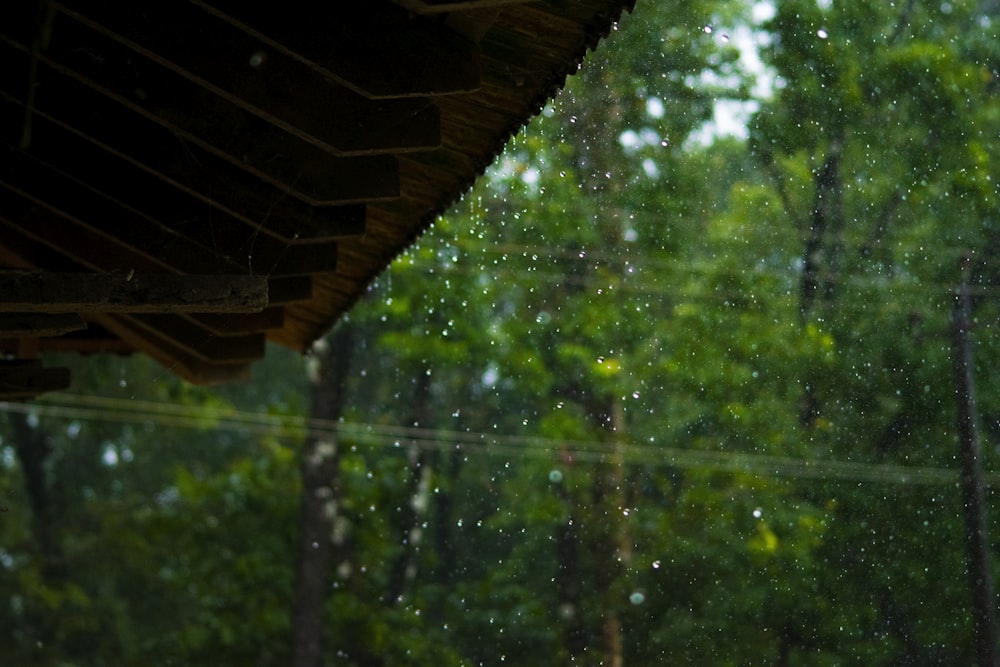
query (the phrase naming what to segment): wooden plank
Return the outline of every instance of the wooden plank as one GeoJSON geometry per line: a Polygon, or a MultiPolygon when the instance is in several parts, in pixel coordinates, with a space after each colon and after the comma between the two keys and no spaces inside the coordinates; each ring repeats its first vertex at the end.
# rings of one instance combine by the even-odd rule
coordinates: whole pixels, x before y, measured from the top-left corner
{"type": "Polygon", "coordinates": [[[68,389],[71,383],[70,372],[68,368],[59,367],[53,368],[43,368],[40,362],[25,362],[16,361],[0,363],[0,400],[28,400],[48,391],[58,391],[68,389]]]}
{"type": "Polygon", "coordinates": [[[132,346],[134,350],[148,355],[162,365],[165,369],[194,384],[213,384],[227,382],[246,381],[250,376],[249,364],[243,363],[207,363],[199,359],[172,341],[147,330],[139,327],[125,316],[110,314],[93,315],[93,320],[132,346]]]}
{"type": "Polygon", "coordinates": [[[0,313],[0,338],[15,338],[31,336],[40,338],[59,336],[70,332],[87,329],[87,325],[78,314],[6,313],[0,313]]]}
{"type": "Polygon", "coordinates": [[[264,277],[244,276],[200,276],[153,274],[134,275],[118,274],[57,273],[14,271],[2,271],[0,275],[0,312],[17,313],[74,313],[91,312],[137,313],[258,312],[267,305],[267,281],[264,277]]]}
{"type": "Polygon", "coordinates": [[[88,269],[151,272],[210,273],[214,272],[249,273],[246,263],[237,262],[224,253],[216,253],[182,235],[183,227],[175,232],[131,210],[120,206],[63,174],[14,152],[6,153],[0,149],[0,210],[11,232],[29,237],[85,265],[88,269]]]}
{"type": "Polygon", "coordinates": [[[193,314],[188,317],[216,335],[222,337],[252,333],[260,333],[282,328],[284,324],[284,307],[269,307],[258,313],[233,315],[235,314],[193,314]]]}
{"type": "Polygon", "coordinates": [[[336,153],[363,154],[434,149],[440,145],[439,115],[433,103],[423,98],[372,101],[365,98],[250,35],[188,3],[169,0],[145,0],[141,3],[68,0],[60,4],[61,13],[101,33],[294,135],[336,153]]]}
{"type": "Polygon", "coordinates": [[[265,336],[260,333],[242,333],[221,337],[193,320],[173,315],[146,314],[129,316],[127,319],[137,330],[142,329],[157,337],[165,338],[197,359],[209,364],[226,363],[247,363],[263,359],[265,354],[265,336]]]}
{"type": "MultiPolygon", "coordinates": [[[[128,243],[137,248],[150,246],[152,236],[164,236],[200,245],[204,252],[247,266],[243,258],[251,240],[261,253],[281,252],[290,242],[272,235],[263,221],[255,222],[219,205],[213,206],[117,155],[108,151],[42,116],[36,115],[30,156],[0,147],[0,179],[60,210],[106,231],[108,226],[119,227],[112,235],[132,240],[128,243]],[[115,222],[121,218],[132,218],[127,225],[115,222]]],[[[21,110],[0,95],[0,129],[7,120],[20,116],[21,110]]],[[[281,202],[283,193],[274,193],[276,208],[281,202]]],[[[268,210],[262,206],[254,215],[264,217],[268,210]]]]}
{"type": "Polygon", "coordinates": [[[283,305],[308,301],[313,298],[313,286],[311,276],[272,278],[268,280],[269,301],[271,305],[283,305]]]}
{"type": "Polygon", "coordinates": [[[337,242],[325,241],[299,245],[286,243],[226,218],[183,207],[179,197],[157,197],[153,194],[166,185],[122,164],[112,155],[85,152],[87,146],[75,144],[73,135],[50,140],[42,118],[35,127],[32,149],[60,162],[54,166],[0,146],[0,199],[5,216],[19,224],[33,222],[23,233],[35,234],[39,240],[99,268],[156,272],[152,266],[168,267],[183,273],[260,273],[272,276],[297,275],[336,269],[337,242]],[[89,185],[68,176],[66,170],[78,173],[88,168],[89,185]],[[100,189],[108,188],[126,201],[116,200],[100,189]],[[106,245],[117,246],[116,253],[108,253],[106,245]],[[80,243],[70,243],[70,236],[78,237],[80,243]]]}
{"type": "Polygon", "coordinates": [[[538,0],[391,0],[396,4],[417,14],[426,15],[464,11],[473,11],[536,2],[538,0]]]}
{"type": "MultiPolygon", "coordinates": [[[[39,353],[54,352],[75,352],[79,354],[88,355],[102,353],[122,355],[132,354],[132,347],[95,323],[88,323],[88,329],[77,332],[73,332],[57,337],[38,338],[39,353]]],[[[16,353],[16,339],[0,339],[0,351],[11,353],[16,353]]]]}
{"type": "MultiPolygon", "coordinates": [[[[245,204],[237,197],[226,198],[228,183],[261,182],[289,193],[313,206],[330,206],[394,198],[399,195],[398,166],[393,155],[336,157],[275,127],[95,32],[98,42],[83,49],[83,38],[72,39],[83,27],[64,18],[70,29],[39,59],[34,111],[64,124],[139,163],[148,164],[152,170],[171,175],[186,187],[206,197],[207,204],[222,199],[226,205],[253,220],[252,207],[271,211],[268,223],[282,237],[321,238],[340,231],[321,224],[327,216],[314,216],[302,206],[260,206],[256,190],[241,189],[245,204]],[[149,86],[151,75],[144,70],[159,70],[161,81],[153,93],[136,94],[136,79],[149,86]],[[283,226],[293,222],[291,231],[283,226]]],[[[29,66],[26,46],[0,38],[0,60],[10,63],[0,71],[0,89],[18,101],[23,95],[23,70],[29,66]]]]}
{"type": "Polygon", "coordinates": [[[387,3],[371,2],[342,3],[337,9],[337,18],[333,21],[315,21],[303,20],[314,7],[304,4],[294,11],[286,5],[247,2],[243,0],[194,0],[195,4],[229,22],[278,51],[302,62],[360,94],[376,99],[454,94],[478,90],[480,83],[479,51],[474,42],[447,28],[438,21],[413,16],[411,12],[387,3]]]}

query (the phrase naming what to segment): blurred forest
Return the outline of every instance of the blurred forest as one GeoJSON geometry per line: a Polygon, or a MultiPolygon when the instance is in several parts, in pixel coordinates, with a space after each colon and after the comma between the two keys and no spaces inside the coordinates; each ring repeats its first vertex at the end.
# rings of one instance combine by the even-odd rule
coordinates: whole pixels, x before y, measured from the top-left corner
{"type": "Polygon", "coordinates": [[[323,665],[965,665],[995,663],[996,463],[1000,441],[1000,319],[1000,171],[1000,4],[991,0],[893,2],[642,0],[460,203],[371,287],[365,300],[306,358],[271,348],[251,383],[209,389],[185,385],[146,358],[73,358],[74,391],[0,409],[0,665],[305,665],[299,643],[309,595],[323,610],[323,665]],[[706,126],[720,106],[747,116],[746,135],[706,126]]]}

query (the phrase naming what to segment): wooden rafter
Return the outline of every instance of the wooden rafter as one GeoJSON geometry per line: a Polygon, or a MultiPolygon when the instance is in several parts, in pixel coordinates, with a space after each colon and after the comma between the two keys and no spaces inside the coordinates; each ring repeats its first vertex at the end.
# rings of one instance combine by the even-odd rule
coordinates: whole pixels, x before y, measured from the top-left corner
{"type": "MultiPolygon", "coordinates": [[[[173,71],[292,134],[339,154],[366,154],[432,149],[440,146],[440,120],[436,106],[422,98],[373,101],[331,81],[318,72],[270,47],[239,29],[189,3],[164,0],[149,0],[139,4],[104,3],[88,0],[68,0],[61,4],[52,32],[62,35],[62,19],[71,19],[93,31],[100,32],[146,58],[173,71]],[[244,76],[233,76],[234,70],[243,72],[244,76]],[[263,54],[258,63],[253,56],[263,54]]],[[[146,94],[156,94],[155,88],[146,94]]]]}
{"type": "MultiPolygon", "coordinates": [[[[214,174],[218,170],[247,172],[314,205],[330,205],[398,197],[398,166],[391,155],[339,156],[290,135],[244,109],[213,94],[171,70],[146,59],[127,55],[127,48],[97,33],[99,51],[80,26],[71,22],[55,44],[39,59],[34,112],[77,129],[80,133],[139,162],[162,165],[160,172],[188,162],[188,168],[214,174]],[[143,88],[136,88],[135,81],[142,81],[143,88]]],[[[0,69],[0,91],[19,101],[23,84],[19,70],[27,66],[28,55],[23,45],[0,38],[0,57],[15,64],[8,69],[0,69]]],[[[281,230],[282,210],[272,211],[275,230],[281,230]]],[[[302,236],[315,236],[307,230],[295,229],[302,236]]],[[[222,180],[217,175],[206,182],[222,180]]],[[[244,206],[256,205],[252,198],[244,206]]]]}
{"type": "Polygon", "coordinates": [[[0,312],[17,313],[221,313],[249,313],[261,311],[268,303],[266,278],[259,276],[208,275],[204,276],[153,274],[136,275],[116,274],[64,274],[44,272],[9,271],[0,273],[0,312]]]}
{"type": "Polygon", "coordinates": [[[0,313],[0,339],[7,338],[18,338],[27,336],[38,337],[48,337],[59,336],[72,332],[86,329],[87,325],[79,315],[73,314],[15,313],[0,313]]]}
{"type": "Polygon", "coordinates": [[[198,5],[290,57],[298,59],[365,97],[377,99],[454,94],[478,90],[481,84],[478,47],[471,41],[435,21],[417,17],[389,4],[373,2],[345,3],[338,7],[339,21],[332,26],[324,22],[303,22],[299,13],[278,5],[237,0],[193,0],[198,5]]]}
{"type": "Polygon", "coordinates": [[[397,4],[417,14],[422,14],[426,15],[467,11],[475,11],[531,2],[535,2],[538,0],[392,0],[397,4]]]}

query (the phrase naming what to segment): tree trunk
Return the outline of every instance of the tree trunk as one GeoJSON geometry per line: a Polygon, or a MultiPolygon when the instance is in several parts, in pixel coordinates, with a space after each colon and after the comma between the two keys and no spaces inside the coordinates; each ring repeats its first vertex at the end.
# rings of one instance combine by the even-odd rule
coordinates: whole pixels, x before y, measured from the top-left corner
{"type": "MultiPolygon", "coordinates": [[[[329,584],[329,573],[336,543],[343,539],[342,520],[339,516],[341,492],[340,473],[339,439],[336,433],[318,433],[310,428],[303,447],[301,462],[302,488],[300,511],[300,533],[292,616],[292,667],[319,667],[322,663],[323,609],[329,584]]],[[[353,331],[349,322],[343,322],[332,334],[315,345],[310,380],[312,393],[311,420],[335,421],[342,415],[346,394],[346,385],[353,344],[353,331]]]]}
{"type": "MultiPolygon", "coordinates": [[[[390,605],[401,599],[408,585],[415,576],[422,534],[421,524],[426,513],[430,468],[428,454],[415,441],[408,445],[407,455],[411,475],[407,488],[406,501],[398,506],[397,534],[402,548],[389,569],[389,582],[383,594],[383,602],[390,605]]],[[[431,383],[430,376],[421,372],[417,378],[414,398],[409,422],[426,426],[430,422],[429,414],[431,383]]]]}
{"type": "Polygon", "coordinates": [[[985,503],[985,489],[974,379],[974,369],[969,331],[971,324],[971,310],[968,286],[964,279],[955,297],[952,325],[952,356],[956,390],[958,430],[961,450],[961,488],[965,517],[968,558],[968,571],[972,590],[973,614],[977,662],[980,667],[998,667],[997,627],[987,531],[985,503]]]}
{"type": "Polygon", "coordinates": [[[45,432],[39,428],[33,428],[28,422],[27,415],[20,413],[9,413],[8,417],[15,440],[15,449],[24,477],[24,482],[30,505],[32,522],[32,536],[42,567],[42,574],[51,581],[61,579],[64,573],[64,566],[62,549],[54,523],[54,510],[46,466],[47,459],[52,454],[52,446],[45,432]]]}
{"type": "Polygon", "coordinates": [[[624,428],[624,412],[621,399],[611,397],[608,415],[608,461],[597,468],[592,493],[593,514],[603,524],[596,532],[597,538],[592,546],[593,551],[595,594],[602,602],[603,610],[601,621],[601,656],[608,667],[622,667],[624,663],[622,635],[621,612],[623,602],[622,577],[632,557],[631,540],[626,523],[627,514],[622,440],[624,428]]]}
{"type": "Polygon", "coordinates": [[[557,526],[555,538],[557,552],[558,574],[557,583],[559,591],[560,607],[559,612],[564,621],[564,641],[571,662],[584,659],[587,646],[587,634],[582,617],[581,572],[578,553],[580,536],[576,526],[577,518],[574,505],[564,485],[561,480],[556,482],[558,495],[568,509],[565,519],[557,526]]]}

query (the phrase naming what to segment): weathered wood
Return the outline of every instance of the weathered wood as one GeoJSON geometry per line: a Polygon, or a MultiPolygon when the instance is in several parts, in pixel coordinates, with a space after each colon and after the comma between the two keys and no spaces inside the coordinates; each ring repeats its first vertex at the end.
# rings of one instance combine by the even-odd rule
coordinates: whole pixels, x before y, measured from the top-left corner
{"type": "Polygon", "coordinates": [[[312,277],[307,276],[299,277],[269,278],[269,302],[274,305],[284,305],[308,301],[313,297],[312,277]]]}
{"type": "MultiPolygon", "coordinates": [[[[251,191],[244,201],[228,196],[224,186],[256,178],[269,186],[291,194],[314,206],[329,206],[398,197],[398,165],[392,155],[335,156],[294,136],[164,68],[133,53],[129,59],[126,47],[98,34],[98,52],[92,43],[82,58],[80,54],[85,35],[72,39],[83,27],[63,17],[69,28],[40,60],[34,112],[53,119],[157,172],[169,174],[185,187],[218,200],[252,220],[264,210],[270,210],[269,225],[285,237],[320,238],[342,232],[336,227],[325,231],[322,218],[309,216],[300,201],[279,202],[260,202],[261,195],[251,191]],[[151,89],[137,94],[133,76],[151,89]],[[293,223],[289,232],[282,225],[293,223]]],[[[11,63],[0,70],[0,89],[18,101],[23,82],[19,72],[29,61],[23,46],[0,39],[0,59],[11,63]]]]}
{"type": "MultiPolygon", "coordinates": [[[[140,272],[166,272],[171,270],[197,274],[223,271],[229,273],[250,273],[246,261],[240,264],[183,234],[171,233],[169,228],[130,209],[122,209],[107,198],[62,173],[24,155],[0,150],[0,210],[12,237],[24,236],[74,259],[88,268],[108,271],[134,269],[140,272]]],[[[261,241],[260,248],[266,248],[267,239],[261,241]]],[[[35,143],[41,141],[36,130],[35,143]]]]}
{"type": "Polygon", "coordinates": [[[479,10],[533,2],[538,0],[391,0],[397,4],[417,14],[436,14],[450,12],[479,10]]]}
{"type": "Polygon", "coordinates": [[[0,400],[27,400],[46,392],[64,390],[69,388],[71,381],[69,368],[58,367],[54,368],[43,368],[40,362],[16,362],[0,362],[0,400]]]}
{"type": "MultiPolygon", "coordinates": [[[[190,274],[233,273],[301,276],[309,273],[336,270],[338,244],[328,241],[306,244],[285,243],[241,225],[234,229],[226,226],[224,218],[171,216],[169,225],[139,214],[129,203],[148,208],[141,199],[142,190],[124,191],[130,202],[118,202],[70,177],[60,170],[14,151],[7,153],[0,147],[0,209],[10,221],[12,234],[32,236],[38,243],[47,244],[95,270],[134,269],[141,273],[173,270],[190,274]]],[[[135,174],[126,170],[121,173],[126,183],[134,183],[135,174]]],[[[99,177],[105,183],[115,171],[102,171],[99,177]]],[[[178,202],[162,201],[164,213],[178,202]]],[[[44,143],[36,130],[35,143],[44,143]]],[[[111,169],[114,163],[103,163],[111,169]]]]}
{"type": "Polygon", "coordinates": [[[474,43],[434,20],[412,16],[410,12],[387,3],[371,2],[343,3],[338,8],[338,21],[333,23],[303,21],[301,12],[289,10],[288,6],[237,0],[194,0],[196,4],[288,56],[301,60],[325,75],[371,99],[442,95],[474,91],[480,87],[479,51],[474,43]]]}
{"type": "Polygon", "coordinates": [[[60,4],[60,12],[131,47],[143,55],[291,133],[335,152],[357,154],[433,149],[440,145],[440,119],[435,105],[421,98],[372,101],[327,79],[323,75],[218,18],[186,2],[147,0],[140,4],[104,3],[93,0],[68,0],[60,4]]]}
{"type": "Polygon", "coordinates": [[[134,314],[120,317],[128,322],[137,330],[143,329],[153,335],[168,339],[179,348],[184,350],[194,358],[208,364],[221,363],[227,364],[238,363],[247,363],[263,359],[266,349],[266,339],[262,333],[252,332],[235,333],[222,337],[193,319],[176,315],[150,314],[134,314]]]}
{"type": "Polygon", "coordinates": [[[86,329],[87,325],[79,315],[73,314],[13,313],[0,313],[0,338],[17,338],[29,336],[38,337],[47,337],[60,336],[70,332],[86,329]]]}
{"type": "Polygon", "coordinates": [[[10,271],[0,273],[0,312],[15,313],[137,313],[258,312],[268,304],[266,278],[255,276],[138,274],[69,274],[10,271]]]}
{"type": "Polygon", "coordinates": [[[283,307],[272,305],[259,313],[245,314],[190,314],[191,319],[215,334],[222,337],[252,333],[259,333],[282,328],[285,320],[283,307]]]}
{"type": "Polygon", "coordinates": [[[245,363],[206,363],[169,339],[147,329],[138,327],[125,316],[106,313],[90,316],[99,324],[116,335],[136,350],[140,350],[158,362],[168,371],[191,383],[205,385],[246,380],[250,377],[250,366],[245,363]]]}

